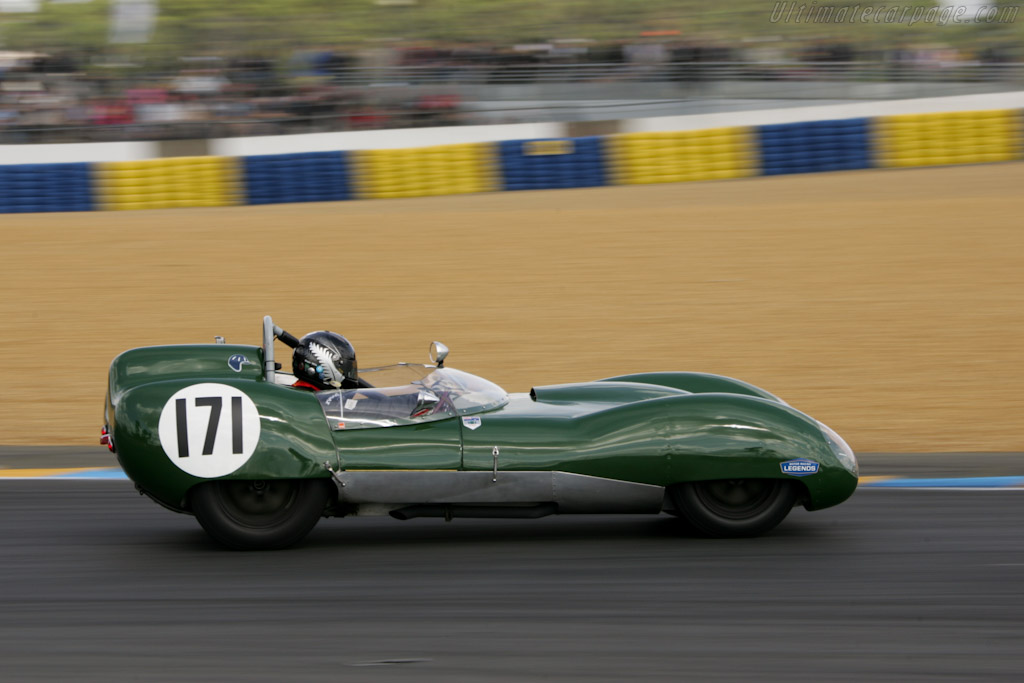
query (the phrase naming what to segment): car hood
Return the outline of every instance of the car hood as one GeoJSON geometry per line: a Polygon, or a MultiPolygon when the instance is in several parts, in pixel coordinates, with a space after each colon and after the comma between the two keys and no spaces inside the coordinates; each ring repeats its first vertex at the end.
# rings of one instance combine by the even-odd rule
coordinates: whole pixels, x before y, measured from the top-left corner
{"type": "Polygon", "coordinates": [[[635,382],[588,382],[584,383],[563,384],[537,387],[532,388],[529,395],[532,400],[538,403],[561,404],[584,403],[607,404],[623,404],[671,396],[687,395],[692,392],[665,386],[635,382]]]}

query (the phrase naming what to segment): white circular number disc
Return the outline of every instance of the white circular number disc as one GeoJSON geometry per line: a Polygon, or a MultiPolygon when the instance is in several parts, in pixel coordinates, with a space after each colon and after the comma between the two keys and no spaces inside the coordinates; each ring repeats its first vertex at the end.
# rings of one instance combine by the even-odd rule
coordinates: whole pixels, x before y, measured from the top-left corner
{"type": "Polygon", "coordinates": [[[231,386],[214,383],[201,383],[179,390],[164,404],[159,423],[159,436],[164,452],[174,465],[188,473],[200,478],[213,478],[230,474],[245,464],[254,452],[260,436],[260,418],[255,404],[243,391],[231,386]]]}

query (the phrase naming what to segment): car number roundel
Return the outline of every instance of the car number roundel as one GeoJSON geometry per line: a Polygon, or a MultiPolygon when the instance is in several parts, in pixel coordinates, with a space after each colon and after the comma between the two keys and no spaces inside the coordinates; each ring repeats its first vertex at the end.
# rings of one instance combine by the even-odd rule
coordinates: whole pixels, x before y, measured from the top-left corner
{"type": "Polygon", "coordinates": [[[213,478],[230,474],[245,464],[254,452],[260,436],[260,418],[255,403],[241,390],[231,386],[215,383],[203,383],[186,387],[173,394],[163,407],[159,422],[159,437],[164,452],[174,465],[188,473],[200,478],[213,478]]]}

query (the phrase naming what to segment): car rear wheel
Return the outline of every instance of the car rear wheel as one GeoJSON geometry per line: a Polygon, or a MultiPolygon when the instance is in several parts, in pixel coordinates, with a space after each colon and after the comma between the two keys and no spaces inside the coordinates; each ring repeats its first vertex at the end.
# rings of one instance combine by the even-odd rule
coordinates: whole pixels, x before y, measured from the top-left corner
{"type": "Polygon", "coordinates": [[[756,536],[771,530],[785,518],[796,502],[798,491],[793,482],[779,479],[731,479],[684,483],[670,487],[669,492],[678,514],[703,535],[722,538],[756,536]]]}
{"type": "Polygon", "coordinates": [[[215,541],[228,548],[240,550],[258,550],[281,549],[295,544],[307,535],[323,514],[331,496],[333,487],[328,479],[300,479],[296,480],[222,480],[206,482],[195,488],[191,498],[192,511],[204,529],[215,541]]]}

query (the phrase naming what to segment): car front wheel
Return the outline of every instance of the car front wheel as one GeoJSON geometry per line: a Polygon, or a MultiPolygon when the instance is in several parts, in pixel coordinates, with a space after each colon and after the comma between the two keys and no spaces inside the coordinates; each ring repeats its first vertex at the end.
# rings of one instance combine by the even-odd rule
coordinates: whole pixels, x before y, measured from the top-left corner
{"type": "Polygon", "coordinates": [[[331,496],[333,487],[329,479],[300,479],[296,480],[220,480],[203,483],[194,489],[191,499],[192,510],[202,527],[215,541],[228,548],[239,550],[267,550],[284,548],[295,544],[307,535],[323,514],[331,496]]]}
{"type": "Polygon", "coordinates": [[[793,482],[779,479],[728,479],[677,484],[669,489],[670,496],[678,514],[703,535],[722,538],[756,536],[771,530],[785,518],[796,502],[798,491],[793,482]]]}

